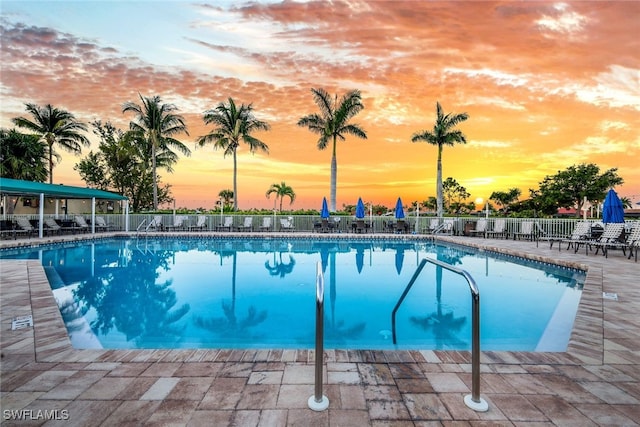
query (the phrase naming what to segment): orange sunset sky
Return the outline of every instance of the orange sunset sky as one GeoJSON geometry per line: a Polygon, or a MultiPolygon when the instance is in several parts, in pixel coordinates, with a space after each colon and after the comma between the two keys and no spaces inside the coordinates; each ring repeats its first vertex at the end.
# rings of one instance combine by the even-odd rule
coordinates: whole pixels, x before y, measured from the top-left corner
{"type": "MultiPolygon", "coordinates": [[[[190,134],[178,137],[192,149],[191,157],[181,157],[172,174],[161,171],[163,182],[171,184],[177,207],[214,208],[219,190],[232,188],[232,160],[210,146],[196,148],[194,140],[209,131],[202,122],[202,112],[231,97],[238,103],[252,103],[257,117],[271,124],[271,131],[254,134],[269,146],[270,154],[252,154],[243,146],[238,153],[238,208],[274,207],[264,194],[272,183],[287,182],[299,196],[290,208],[320,208],[322,196],[329,198],[330,150],[317,151],[317,136],[295,124],[303,116],[318,111],[309,89],[320,86],[333,94],[359,88],[366,108],[353,120],[367,131],[368,140],[349,137],[337,145],[338,173],[337,205],[356,204],[357,198],[391,207],[399,195],[406,204],[435,195],[436,148],[425,143],[411,143],[411,134],[433,126],[437,100],[447,112],[467,112],[471,118],[459,126],[469,143],[443,149],[443,178],[453,177],[471,193],[470,200],[487,197],[493,192],[519,187],[525,197],[545,176],[579,163],[597,163],[602,171],[616,167],[626,183],[616,189],[619,195],[640,203],[640,1],[587,1],[573,2],[347,1],[205,2],[171,1],[1,1],[0,127],[12,128],[11,119],[26,114],[23,103],[50,104],[67,110],[86,123],[100,118],[125,130],[132,116],[122,114],[122,103],[139,100],[138,95],[162,97],[163,102],[175,104],[186,120],[190,134]]],[[[54,183],[84,185],[72,167],[82,158],[60,151],[63,160],[54,168],[54,183]]],[[[83,150],[83,156],[98,146],[92,133],[93,146],[83,150]]]]}

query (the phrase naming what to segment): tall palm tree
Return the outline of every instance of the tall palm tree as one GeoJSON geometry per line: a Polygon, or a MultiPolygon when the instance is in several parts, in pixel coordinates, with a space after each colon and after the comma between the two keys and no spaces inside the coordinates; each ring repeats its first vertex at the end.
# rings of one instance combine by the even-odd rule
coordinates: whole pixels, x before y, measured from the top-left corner
{"type": "Polygon", "coordinates": [[[323,89],[311,88],[314,100],[320,109],[320,114],[312,114],[302,117],[298,122],[299,126],[306,127],[312,132],[320,135],[317,144],[318,150],[324,150],[331,139],[332,145],[330,204],[330,211],[336,211],[336,192],[337,170],[336,145],[337,139],[345,140],[347,134],[356,136],[362,139],[367,139],[366,133],[359,125],[350,123],[350,119],[364,109],[361,99],[361,94],[359,90],[353,90],[347,93],[338,101],[337,93],[334,99],[323,89]]]}
{"type": "Polygon", "coordinates": [[[48,175],[47,162],[47,148],[38,135],[29,135],[20,133],[13,129],[12,130],[0,129],[0,177],[32,181],[42,182],[46,181],[48,175]]]}
{"type": "Polygon", "coordinates": [[[30,113],[33,120],[23,117],[14,118],[13,123],[18,126],[29,130],[40,136],[41,139],[45,141],[48,147],[49,173],[49,182],[53,184],[53,157],[57,156],[54,150],[54,144],[58,145],[65,150],[75,154],[81,154],[81,147],[90,145],[88,138],[80,133],[82,131],[87,131],[87,125],[77,120],[74,115],[64,110],[55,108],[50,103],[43,107],[30,103],[26,103],[26,111],[30,113]]]}
{"type": "Polygon", "coordinates": [[[238,210],[237,173],[237,150],[241,141],[249,146],[249,150],[252,154],[259,150],[268,153],[268,147],[265,143],[251,135],[254,131],[269,130],[270,126],[266,122],[258,120],[254,115],[252,104],[247,105],[243,104],[238,108],[232,98],[228,98],[228,103],[221,102],[213,109],[205,111],[203,115],[203,120],[205,124],[214,126],[210,133],[198,138],[197,144],[203,146],[208,143],[213,143],[215,149],[224,149],[224,156],[233,155],[233,176],[234,210],[238,210]]]}
{"type": "Polygon", "coordinates": [[[139,94],[142,104],[140,105],[130,101],[123,103],[123,113],[131,112],[135,114],[134,121],[130,122],[130,130],[141,133],[150,146],[153,177],[153,206],[156,211],[158,207],[157,168],[157,153],[161,151],[174,153],[170,150],[175,149],[188,157],[191,153],[190,149],[172,136],[183,133],[189,136],[183,116],[174,112],[179,109],[173,104],[162,104],[160,96],[144,97],[139,94]]]}
{"type": "Polygon", "coordinates": [[[266,193],[266,197],[269,198],[272,193],[276,193],[276,201],[279,196],[280,200],[280,211],[282,211],[283,198],[286,196],[290,198],[290,205],[295,201],[296,195],[292,187],[288,186],[283,180],[280,184],[275,184],[277,183],[272,184],[268,191],[266,193]]]}
{"type": "Polygon", "coordinates": [[[424,130],[416,133],[411,137],[412,142],[424,141],[438,147],[437,168],[437,215],[440,219],[443,215],[443,194],[442,171],[442,151],[444,145],[448,145],[453,146],[457,143],[466,144],[466,139],[463,133],[459,130],[455,129],[456,125],[468,119],[468,113],[462,113],[456,114],[450,113],[445,115],[439,102],[437,102],[437,117],[432,131],[424,130]]]}

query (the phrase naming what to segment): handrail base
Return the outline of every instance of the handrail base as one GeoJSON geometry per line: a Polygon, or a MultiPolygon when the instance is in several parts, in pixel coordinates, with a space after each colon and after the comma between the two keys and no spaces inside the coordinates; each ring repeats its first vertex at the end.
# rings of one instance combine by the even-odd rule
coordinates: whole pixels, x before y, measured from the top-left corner
{"type": "Polygon", "coordinates": [[[488,411],[489,406],[487,402],[481,396],[479,402],[474,401],[472,396],[473,395],[469,394],[464,397],[464,402],[466,406],[473,410],[477,412],[484,412],[488,411]]]}
{"type": "Polygon", "coordinates": [[[329,400],[326,396],[322,395],[322,398],[320,402],[317,401],[315,395],[312,395],[308,400],[308,405],[311,410],[316,411],[323,411],[327,409],[329,405],[329,400]]]}

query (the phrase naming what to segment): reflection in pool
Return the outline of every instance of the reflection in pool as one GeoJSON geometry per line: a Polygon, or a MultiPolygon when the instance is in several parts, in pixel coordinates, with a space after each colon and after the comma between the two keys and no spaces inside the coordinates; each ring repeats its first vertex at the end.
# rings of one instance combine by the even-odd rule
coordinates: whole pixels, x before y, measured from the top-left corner
{"type": "Polygon", "coordinates": [[[467,270],[475,280],[481,293],[481,341],[483,350],[565,351],[580,296],[584,272],[475,250],[460,246],[446,246],[415,240],[365,240],[281,238],[148,238],[117,238],[2,251],[1,258],[41,258],[75,348],[312,348],[314,341],[315,309],[315,265],[320,260],[325,276],[325,347],[347,349],[470,349],[471,299],[467,283],[463,278],[428,263],[397,313],[397,346],[391,340],[391,311],[422,258],[431,257],[467,270]]]}

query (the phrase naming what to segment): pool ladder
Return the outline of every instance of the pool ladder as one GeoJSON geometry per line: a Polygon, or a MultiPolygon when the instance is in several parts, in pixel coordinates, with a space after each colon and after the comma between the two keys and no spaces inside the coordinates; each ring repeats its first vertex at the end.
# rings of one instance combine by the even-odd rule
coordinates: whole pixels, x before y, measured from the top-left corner
{"type": "Polygon", "coordinates": [[[434,264],[447,270],[464,277],[468,284],[471,292],[472,302],[472,394],[464,396],[464,403],[470,408],[479,412],[484,412],[488,410],[488,404],[480,395],[480,296],[479,291],[474,279],[464,270],[455,267],[441,261],[429,258],[424,258],[420,263],[398,301],[392,312],[392,334],[394,346],[397,342],[396,335],[396,323],[395,319],[397,310],[422,271],[427,262],[434,264]]]}

